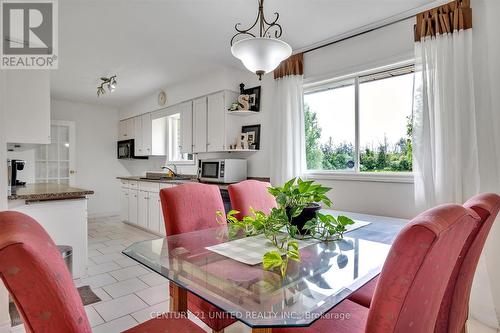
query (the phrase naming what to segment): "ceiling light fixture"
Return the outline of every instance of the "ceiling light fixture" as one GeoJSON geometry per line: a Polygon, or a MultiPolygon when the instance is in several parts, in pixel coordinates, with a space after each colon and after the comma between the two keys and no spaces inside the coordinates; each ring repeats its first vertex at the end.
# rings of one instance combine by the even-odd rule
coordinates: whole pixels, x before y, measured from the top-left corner
{"type": "Polygon", "coordinates": [[[110,93],[114,91],[116,88],[117,84],[116,75],[115,75],[108,78],[106,77],[102,77],[99,79],[103,82],[97,87],[97,95],[98,97],[105,94],[106,92],[107,91],[103,88],[106,87],[110,93]]]}
{"type": "Polygon", "coordinates": [[[241,60],[245,67],[259,76],[260,81],[263,75],[272,71],[277,68],[280,63],[291,55],[292,49],[287,43],[279,39],[282,34],[282,27],[277,22],[280,16],[276,11],[274,21],[268,22],[264,16],[263,7],[264,0],[258,0],[259,4],[258,15],[253,25],[247,29],[240,29],[241,22],[235,25],[236,34],[230,40],[232,55],[241,60]],[[249,37],[235,41],[236,37],[248,34],[249,37]],[[258,25],[258,38],[255,33],[250,31],[258,25]]]}

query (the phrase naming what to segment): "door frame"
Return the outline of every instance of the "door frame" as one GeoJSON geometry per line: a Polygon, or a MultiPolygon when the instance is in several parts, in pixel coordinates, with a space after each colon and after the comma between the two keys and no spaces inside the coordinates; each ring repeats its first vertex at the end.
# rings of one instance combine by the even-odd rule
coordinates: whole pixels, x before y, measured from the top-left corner
{"type": "Polygon", "coordinates": [[[75,121],[57,120],[51,120],[51,125],[62,126],[68,126],[69,130],[69,145],[70,143],[69,150],[69,186],[75,186],[77,169],[76,168],[76,123],[75,121]]]}

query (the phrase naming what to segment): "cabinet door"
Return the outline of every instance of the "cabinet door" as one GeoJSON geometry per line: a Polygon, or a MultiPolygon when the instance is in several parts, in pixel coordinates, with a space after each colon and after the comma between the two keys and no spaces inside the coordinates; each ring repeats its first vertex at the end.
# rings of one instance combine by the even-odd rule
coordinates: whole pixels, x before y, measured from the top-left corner
{"type": "Polygon", "coordinates": [[[149,196],[149,212],[148,229],[149,229],[155,232],[159,232],[160,230],[160,200],[159,193],[151,193],[150,191],[149,196]]]}
{"type": "Polygon", "coordinates": [[[126,120],[125,119],[126,124],[126,128],[125,139],[135,139],[135,118],[130,118],[126,120]]]}
{"type": "Polygon", "coordinates": [[[135,137],[134,145],[135,155],[138,156],[146,156],[144,151],[143,149],[143,145],[142,124],[142,120],[140,116],[134,118],[134,139],[135,137]]]}
{"type": "Polygon", "coordinates": [[[134,224],[138,224],[138,190],[129,190],[128,200],[129,212],[129,217],[128,222],[134,224]]]}
{"type": "Polygon", "coordinates": [[[161,235],[166,236],[166,232],[164,218],[162,209],[161,202],[162,201],[158,200],[159,204],[159,232],[161,235]]]}
{"type": "Polygon", "coordinates": [[[127,138],[127,120],[123,120],[119,122],[119,135],[118,139],[121,140],[126,140],[127,138]]]}
{"type": "Polygon", "coordinates": [[[206,97],[202,97],[193,101],[193,153],[206,152],[207,150],[207,101],[206,97]]]}
{"type": "Polygon", "coordinates": [[[181,138],[180,149],[181,153],[193,153],[193,111],[192,102],[186,102],[179,106],[180,115],[181,131],[181,138]]]}
{"type": "Polygon", "coordinates": [[[147,228],[148,226],[148,215],[149,203],[148,205],[149,197],[149,192],[143,191],[139,191],[138,200],[138,224],[140,227],[147,228]]]}
{"type": "Polygon", "coordinates": [[[125,188],[122,188],[121,191],[121,212],[120,217],[122,221],[128,221],[129,219],[129,190],[125,188]]]}
{"type": "Polygon", "coordinates": [[[207,152],[217,152],[225,150],[225,114],[226,114],[224,98],[224,92],[221,92],[208,96],[208,107],[207,130],[207,152]]]}
{"type": "Polygon", "coordinates": [[[152,114],[148,113],[141,116],[142,138],[142,147],[144,154],[144,155],[148,156],[151,155],[152,145],[152,126],[151,115],[152,114]]]}

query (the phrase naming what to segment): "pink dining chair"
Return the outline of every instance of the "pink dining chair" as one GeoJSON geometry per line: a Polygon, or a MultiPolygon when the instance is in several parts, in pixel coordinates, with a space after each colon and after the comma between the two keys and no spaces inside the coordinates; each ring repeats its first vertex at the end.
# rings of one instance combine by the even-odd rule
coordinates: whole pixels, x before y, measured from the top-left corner
{"type": "MultiPolygon", "coordinates": [[[[466,243],[461,255],[458,260],[448,285],[440,310],[434,333],[455,333],[462,332],[467,321],[469,300],[473,279],[480,256],[488,235],[500,209],[500,196],[492,193],[487,193],[474,196],[465,203],[464,207],[469,208],[476,212],[481,218],[481,222],[471,243],[466,243]]],[[[349,297],[350,300],[362,305],[369,308],[377,285],[378,277],[376,277],[349,297]]]]}
{"type": "Polygon", "coordinates": [[[458,205],[442,205],[419,215],[400,232],[392,246],[382,270],[370,309],[349,300],[343,301],[326,316],[313,323],[310,328],[292,329],[276,329],[276,332],[330,332],[357,333],[361,332],[374,333],[429,333],[433,332],[446,288],[464,244],[470,240],[480,223],[480,217],[473,211],[458,205]]]}
{"type": "MultiPolygon", "coordinates": [[[[1,278],[14,301],[24,322],[26,332],[54,332],[77,333],[92,333],[91,328],[79,294],[54,242],[42,227],[32,218],[19,212],[5,211],[0,213],[0,270],[1,278]]],[[[150,320],[127,331],[129,333],[161,331],[200,333],[205,332],[186,318],[179,317],[174,315],[167,315],[163,317],[150,320]]]]}
{"type": "Polygon", "coordinates": [[[270,183],[254,180],[247,180],[236,184],[232,184],[228,186],[228,190],[230,198],[232,209],[239,211],[240,213],[235,216],[239,219],[251,215],[250,208],[268,214],[272,208],[277,207],[276,199],[268,192],[268,188],[272,185],[270,183]]]}
{"type": "MultiPolygon", "coordinates": [[[[216,219],[216,211],[224,212],[224,207],[220,191],[218,186],[196,183],[189,183],[170,188],[162,189],[160,193],[161,202],[167,236],[190,232],[219,226],[216,219]]],[[[195,314],[200,314],[199,318],[215,332],[222,332],[224,328],[230,325],[236,321],[229,314],[205,301],[188,291],[188,310],[195,314]]],[[[172,295],[172,287],[170,287],[170,292],[172,295]]]]}

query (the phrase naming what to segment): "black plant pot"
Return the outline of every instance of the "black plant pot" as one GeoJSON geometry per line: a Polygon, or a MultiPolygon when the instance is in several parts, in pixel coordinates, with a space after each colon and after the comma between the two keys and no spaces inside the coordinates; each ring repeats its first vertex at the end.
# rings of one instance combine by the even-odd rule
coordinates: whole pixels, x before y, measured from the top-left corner
{"type": "Polygon", "coordinates": [[[317,212],[321,209],[320,205],[316,203],[311,203],[310,205],[303,209],[303,211],[299,215],[293,218],[290,217],[291,213],[290,214],[291,209],[287,207],[286,212],[290,221],[291,224],[296,226],[299,232],[299,233],[303,235],[308,234],[308,230],[304,230],[303,228],[306,223],[312,219],[316,217],[317,212]]]}

